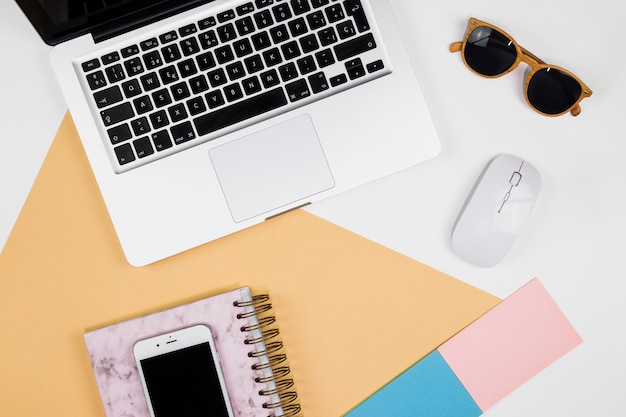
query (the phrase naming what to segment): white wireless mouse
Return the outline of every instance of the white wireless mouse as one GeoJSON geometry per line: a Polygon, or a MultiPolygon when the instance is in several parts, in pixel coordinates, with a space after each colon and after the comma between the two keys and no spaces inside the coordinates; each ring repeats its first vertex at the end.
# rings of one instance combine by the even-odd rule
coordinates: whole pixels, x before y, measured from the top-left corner
{"type": "Polygon", "coordinates": [[[516,156],[501,154],[491,160],[479,178],[459,215],[452,232],[452,249],[460,257],[474,264],[485,267],[494,266],[504,259],[516,240],[531,212],[541,188],[541,178],[539,172],[529,163],[516,156]]]}

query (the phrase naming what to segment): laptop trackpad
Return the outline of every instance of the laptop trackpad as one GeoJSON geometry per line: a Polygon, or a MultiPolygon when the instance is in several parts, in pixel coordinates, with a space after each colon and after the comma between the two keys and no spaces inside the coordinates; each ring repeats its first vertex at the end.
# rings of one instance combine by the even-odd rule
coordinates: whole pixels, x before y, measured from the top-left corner
{"type": "Polygon", "coordinates": [[[333,187],[334,181],[311,119],[309,115],[304,115],[209,150],[209,154],[235,223],[240,222],[282,207],[288,208],[290,204],[306,198],[333,187]]]}

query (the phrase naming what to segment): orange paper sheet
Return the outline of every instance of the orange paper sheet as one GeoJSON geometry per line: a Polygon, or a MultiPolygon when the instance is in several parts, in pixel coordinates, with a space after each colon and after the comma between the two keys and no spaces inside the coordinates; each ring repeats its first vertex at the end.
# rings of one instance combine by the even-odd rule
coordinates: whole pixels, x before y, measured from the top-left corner
{"type": "Polygon", "coordinates": [[[340,416],[500,301],[495,297],[300,210],[144,268],[134,268],[126,263],[69,114],[61,127],[24,208],[0,258],[0,386],[0,416],[30,415],[100,417],[104,414],[82,336],[86,329],[247,284],[256,292],[267,291],[271,294],[305,416],[340,416]]]}

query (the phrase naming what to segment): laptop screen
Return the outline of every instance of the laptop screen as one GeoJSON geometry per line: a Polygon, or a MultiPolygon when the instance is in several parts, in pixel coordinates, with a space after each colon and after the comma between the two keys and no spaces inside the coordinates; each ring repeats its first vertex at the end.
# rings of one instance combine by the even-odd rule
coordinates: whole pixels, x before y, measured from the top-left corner
{"type": "Polygon", "coordinates": [[[214,0],[15,0],[18,4],[42,38],[47,44],[54,45],[75,37],[88,33],[92,33],[96,41],[103,40],[141,26],[189,9],[193,7],[214,0]]]}

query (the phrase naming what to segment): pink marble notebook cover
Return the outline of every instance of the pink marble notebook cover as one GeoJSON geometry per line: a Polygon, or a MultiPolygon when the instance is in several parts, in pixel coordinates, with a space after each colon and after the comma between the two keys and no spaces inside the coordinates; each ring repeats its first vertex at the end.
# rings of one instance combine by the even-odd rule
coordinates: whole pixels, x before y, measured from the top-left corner
{"type": "Polygon", "coordinates": [[[252,349],[250,345],[245,345],[243,341],[251,335],[240,330],[243,325],[248,324],[247,320],[235,317],[244,309],[233,305],[234,301],[250,300],[251,295],[248,287],[239,289],[183,305],[87,332],[84,336],[95,376],[107,417],[149,417],[146,401],[141,385],[133,354],[133,346],[138,340],[196,324],[206,324],[213,330],[217,350],[220,354],[223,372],[235,415],[245,417],[267,416],[268,411],[261,406],[268,399],[259,395],[259,390],[265,388],[254,381],[254,377],[262,375],[250,367],[259,360],[247,356],[252,349]]]}

